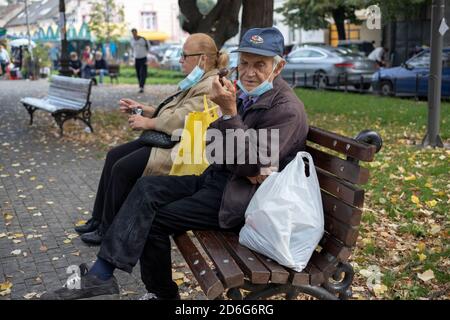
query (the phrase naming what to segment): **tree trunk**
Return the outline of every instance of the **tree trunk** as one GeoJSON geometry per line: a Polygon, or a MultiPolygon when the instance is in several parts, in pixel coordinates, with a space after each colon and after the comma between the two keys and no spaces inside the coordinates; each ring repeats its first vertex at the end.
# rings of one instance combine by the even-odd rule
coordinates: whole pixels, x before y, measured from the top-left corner
{"type": "Polygon", "coordinates": [[[345,23],[345,9],[341,7],[336,8],[338,9],[332,11],[332,15],[337,29],[338,35],[338,39],[341,40],[346,40],[345,23]]]}
{"type": "Polygon", "coordinates": [[[242,19],[240,39],[248,29],[258,27],[273,27],[274,0],[243,0],[243,6],[242,19]]]}
{"type": "Polygon", "coordinates": [[[182,26],[183,30],[191,34],[200,32],[210,35],[215,41],[219,50],[226,41],[238,33],[239,29],[239,22],[238,17],[241,4],[241,0],[218,0],[217,3],[211,11],[206,15],[201,14],[197,6],[196,0],[179,0],[180,11],[184,16],[186,18],[182,26]]]}

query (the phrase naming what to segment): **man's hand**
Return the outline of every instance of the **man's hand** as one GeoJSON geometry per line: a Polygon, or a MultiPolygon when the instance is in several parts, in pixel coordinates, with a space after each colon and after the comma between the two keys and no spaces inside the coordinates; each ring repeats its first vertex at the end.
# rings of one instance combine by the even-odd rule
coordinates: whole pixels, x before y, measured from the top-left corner
{"type": "Polygon", "coordinates": [[[264,175],[257,175],[259,176],[251,177],[247,177],[247,178],[253,185],[262,184],[264,181],[268,176],[264,175]]]}
{"type": "Polygon", "coordinates": [[[261,174],[257,176],[251,177],[247,177],[247,178],[251,183],[255,185],[258,184],[262,184],[265,180],[271,173],[279,171],[278,170],[278,168],[274,167],[268,167],[264,168],[261,168],[260,171],[261,174]]]}
{"type": "Polygon", "coordinates": [[[212,85],[212,91],[210,95],[210,100],[219,105],[223,115],[227,115],[234,116],[237,114],[236,97],[236,91],[234,86],[231,81],[225,78],[222,78],[222,82],[225,84],[222,86],[219,80],[219,76],[215,76],[212,85]]]}
{"type": "Polygon", "coordinates": [[[154,124],[152,119],[138,115],[131,115],[128,120],[130,127],[134,130],[147,130],[154,129],[154,124]]]}

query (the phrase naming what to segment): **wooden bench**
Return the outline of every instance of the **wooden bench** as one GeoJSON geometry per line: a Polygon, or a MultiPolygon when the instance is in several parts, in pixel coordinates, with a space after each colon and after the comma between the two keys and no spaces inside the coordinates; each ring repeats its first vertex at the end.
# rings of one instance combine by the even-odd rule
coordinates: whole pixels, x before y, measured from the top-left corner
{"type": "Polygon", "coordinates": [[[33,125],[33,114],[38,109],[51,113],[60,129],[61,137],[63,134],[63,128],[64,122],[70,119],[77,119],[83,121],[90,129],[92,133],[93,131],[90,120],[91,116],[91,106],[90,97],[92,81],[87,79],[76,78],[61,76],[53,76],[51,79],[48,95],[42,99],[30,97],[22,98],[20,101],[24,106],[30,115],[30,125],[33,125]]]}
{"type": "Polygon", "coordinates": [[[224,294],[231,299],[246,299],[250,300],[269,298],[275,295],[284,294],[286,299],[295,299],[300,292],[321,299],[347,299],[352,296],[351,288],[354,272],[348,261],[357,240],[364,199],[364,190],[358,186],[367,183],[369,178],[369,170],[359,165],[359,161],[370,162],[382,146],[382,139],[377,133],[367,130],[363,131],[354,139],[343,136],[311,126],[308,134],[306,151],[312,154],[321,188],[325,220],[325,233],[307,266],[301,273],[286,268],[271,260],[240,245],[238,234],[232,232],[210,231],[195,231],[174,236],[174,240],[200,286],[208,299],[222,299],[224,294]],[[322,150],[322,146],[344,156],[343,158],[322,150]],[[195,246],[194,236],[204,251],[195,246]]]}
{"type": "Polygon", "coordinates": [[[111,84],[113,83],[113,79],[115,79],[118,84],[119,82],[118,76],[120,75],[120,65],[116,64],[109,64],[108,67],[108,76],[109,74],[111,84]]]}

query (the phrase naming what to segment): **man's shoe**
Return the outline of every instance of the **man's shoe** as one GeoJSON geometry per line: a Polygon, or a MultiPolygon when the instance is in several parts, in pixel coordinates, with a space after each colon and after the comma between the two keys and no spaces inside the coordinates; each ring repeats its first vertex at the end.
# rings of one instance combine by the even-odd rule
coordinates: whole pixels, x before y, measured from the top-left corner
{"type": "Polygon", "coordinates": [[[88,233],[86,233],[81,236],[81,240],[86,243],[93,245],[100,245],[102,241],[103,235],[99,227],[95,231],[88,233]]]}
{"type": "Polygon", "coordinates": [[[139,93],[143,93],[144,91],[144,89],[142,88],[140,88],[139,93]]]}
{"type": "Polygon", "coordinates": [[[147,293],[140,297],[138,300],[180,300],[180,296],[178,292],[175,296],[168,298],[166,298],[160,297],[155,294],[151,292],[147,292],[147,293]]]}
{"type": "Polygon", "coordinates": [[[95,231],[99,226],[101,222],[93,218],[90,219],[83,225],[75,227],[75,231],[81,234],[95,231]]]}
{"type": "Polygon", "coordinates": [[[113,276],[107,280],[102,280],[93,275],[89,275],[87,265],[83,263],[80,267],[80,277],[76,276],[71,276],[63,287],[52,292],[47,292],[40,296],[40,300],[68,300],[85,299],[98,296],[107,295],[119,295],[119,289],[116,278],[113,276]]]}

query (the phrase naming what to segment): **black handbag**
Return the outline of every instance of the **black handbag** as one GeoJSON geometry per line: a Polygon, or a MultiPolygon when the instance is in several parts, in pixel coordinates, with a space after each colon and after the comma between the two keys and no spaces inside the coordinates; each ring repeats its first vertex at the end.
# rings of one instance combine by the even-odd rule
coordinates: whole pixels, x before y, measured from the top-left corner
{"type": "Polygon", "coordinates": [[[172,141],[172,136],[163,132],[152,130],[145,130],[141,135],[139,139],[140,142],[146,145],[152,146],[160,148],[169,149],[175,146],[175,144],[179,142],[180,141],[172,141]]]}
{"type": "MultiPolygon", "coordinates": [[[[173,141],[171,135],[165,133],[160,131],[152,130],[146,130],[140,135],[139,141],[146,145],[152,146],[160,148],[169,149],[173,147],[178,143],[180,139],[173,141]]],[[[157,108],[153,117],[156,117],[161,109],[167,104],[177,97],[177,96],[184,91],[179,91],[174,94],[163,101],[157,108]]]]}

